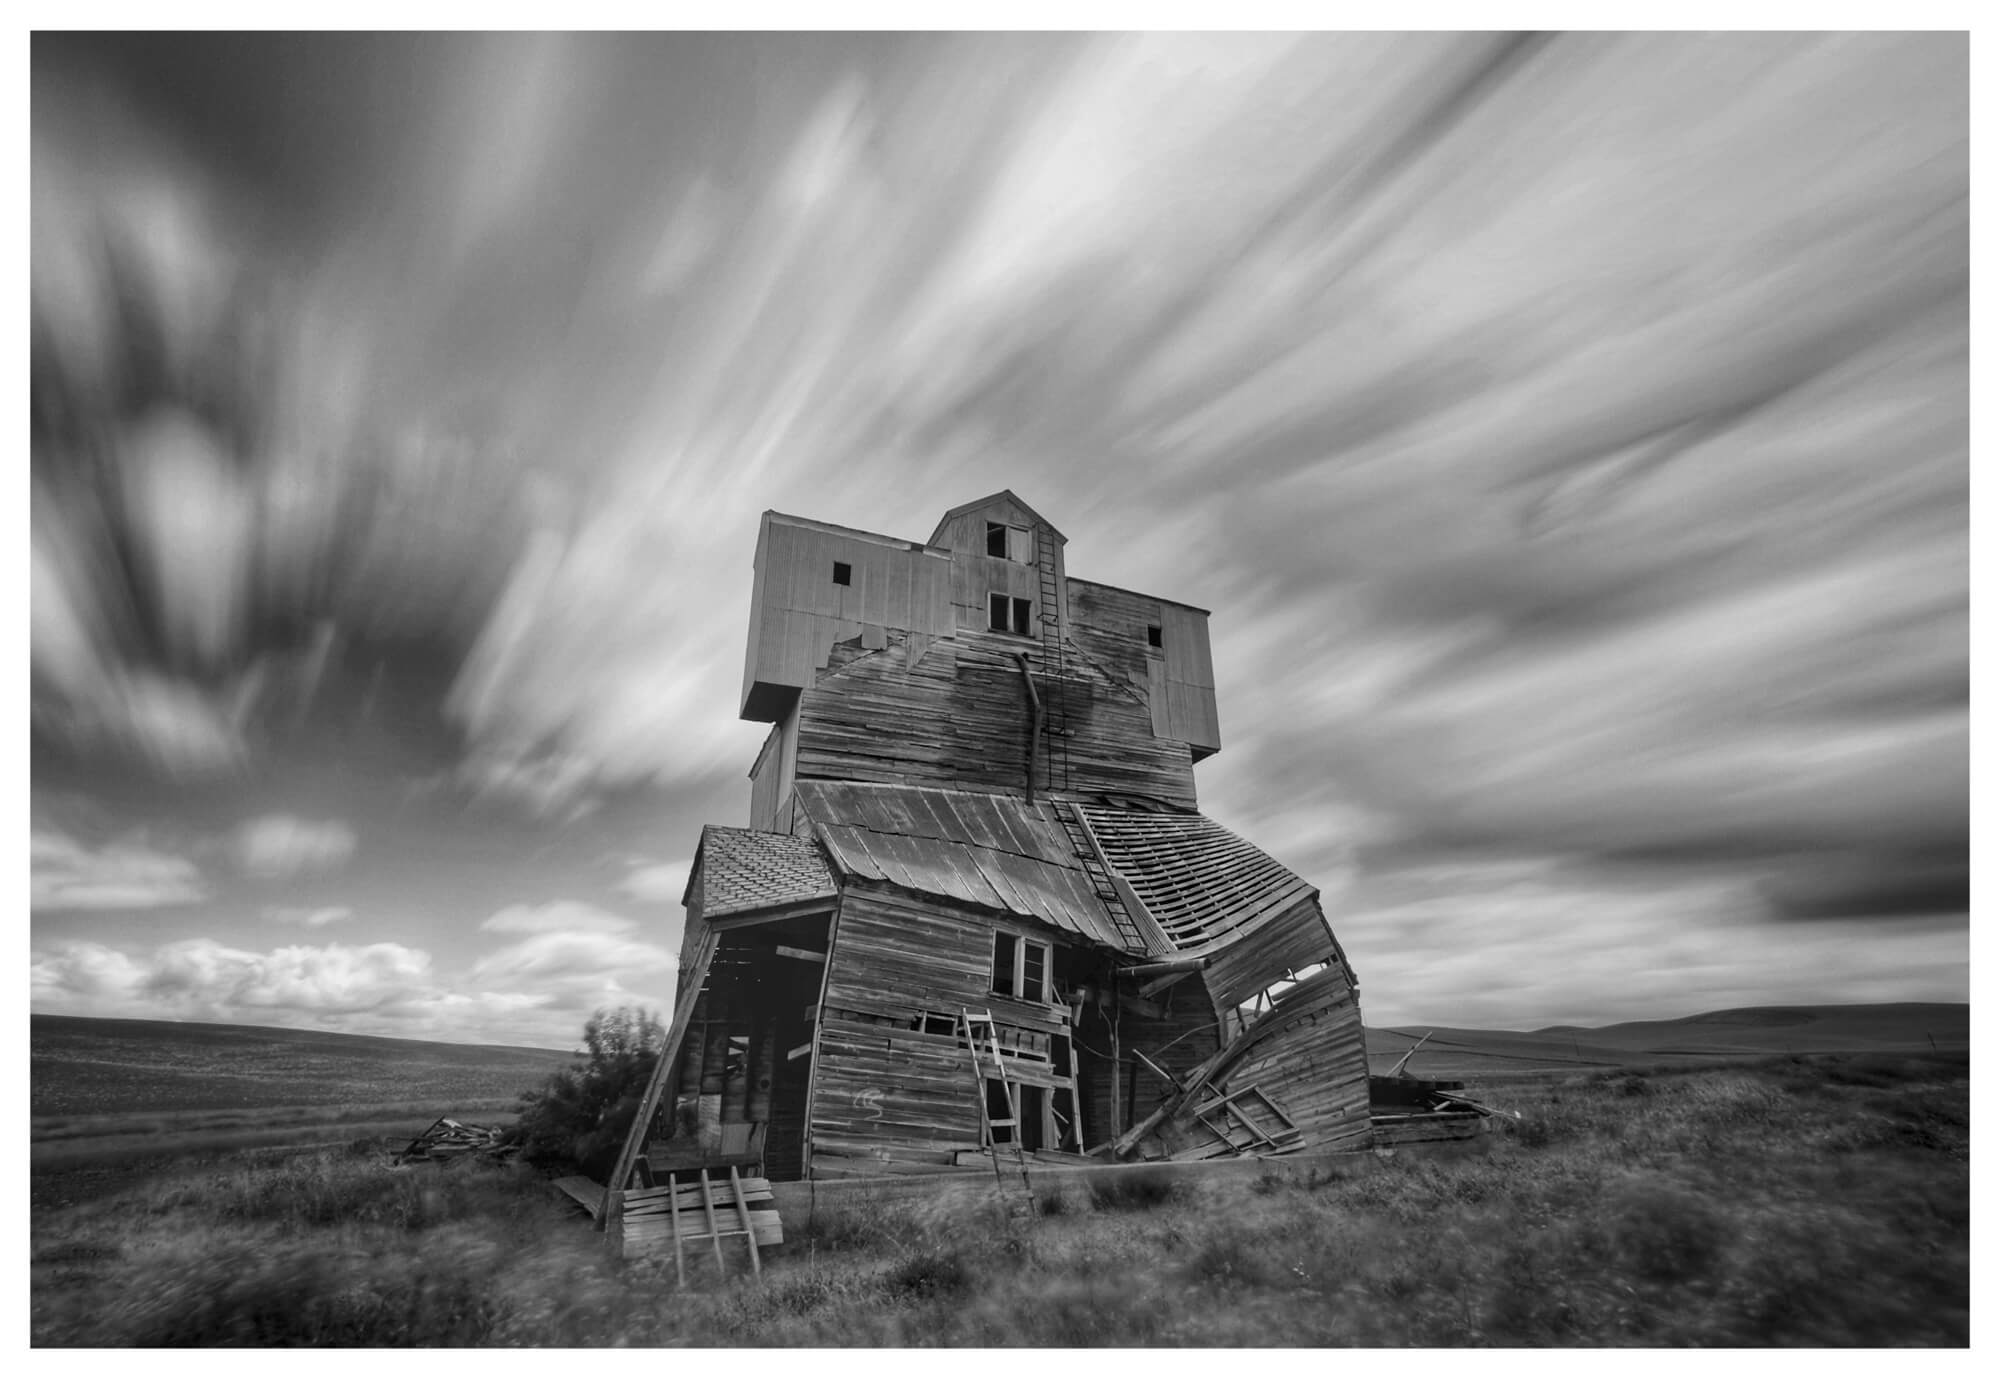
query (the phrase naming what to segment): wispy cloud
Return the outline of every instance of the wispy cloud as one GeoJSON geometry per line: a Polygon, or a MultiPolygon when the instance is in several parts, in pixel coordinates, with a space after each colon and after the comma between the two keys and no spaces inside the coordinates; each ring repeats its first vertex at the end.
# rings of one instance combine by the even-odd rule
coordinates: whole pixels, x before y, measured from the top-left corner
{"type": "Polygon", "coordinates": [[[679,905],[687,885],[692,858],[663,863],[644,863],[634,867],[618,885],[619,892],[633,899],[649,903],[679,905]]]}
{"type": "Polygon", "coordinates": [[[356,836],[352,827],[340,819],[317,821],[276,813],[244,821],[231,835],[228,846],[234,862],[248,876],[263,879],[282,879],[334,870],[346,863],[356,849],[356,836]]]}
{"type": "Polygon", "coordinates": [[[317,907],[267,907],[262,913],[267,920],[275,923],[313,928],[319,928],[353,919],[353,912],[351,908],[343,906],[317,907]]]}
{"type": "Polygon", "coordinates": [[[36,828],[31,835],[31,905],[36,911],[147,909],[194,905],[206,899],[210,891],[197,865],[189,859],[157,851],[141,838],[129,838],[92,847],[59,830],[36,828]]]}

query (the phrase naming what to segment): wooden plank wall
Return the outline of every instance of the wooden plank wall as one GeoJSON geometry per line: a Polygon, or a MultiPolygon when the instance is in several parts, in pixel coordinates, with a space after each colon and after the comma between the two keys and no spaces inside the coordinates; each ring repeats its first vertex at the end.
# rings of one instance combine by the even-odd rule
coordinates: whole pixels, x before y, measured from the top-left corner
{"type": "Polygon", "coordinates": [[[1301,1132],[1301,1149],[1328,1149],[1365,1146],[1370,1140],[1368,1073],[1360,1007],[1352,989],[1344,982],[1331,982],[1320,997],[1261,1042],[1218,1084],[1230,1093],[1256,1087],[1278,1104],[1301,1132]]]}
{"type": "Polygon", "coordinates": [[[792,793],[795,778],[799,720],[796,702],[780,722],[773,725],[751,774],[752,788],[749,828],[792,834],[795,820],[792,793]]]}
{"type": "MultiPolygon", "coordinates": [[[[778,785],[782,769],[779,763],[779,751],[784,736],[783,725],[772,725],[750,774],[751,784],[749,828],[775,832],[778,807],[778,785]]],[[[788,715],[788,721],[796,722],[795,715],[788,715]]]]}
{"type": "Polygon", "coordinates": [[[1040,605],[1040,564],[1049,563],[1054,567],[1060,604],[1065,577],[1063,542],[1045,528],[1037,532],[1038,520],[1033,513],[1003,498],[940,523],[932,544],[952,552],[952,602],[959,629],[988,629],[988,594],[999,592],[1026,599],[1037,608],[1031,635],[1041,636],[1041,619],[1049,614],[1040,605]],[[991,520],[1030,530],[1032,563],[1025,564],[986,554],[986,525],[991,520]]]}
{"type": "Polygon", "coordinates": [[[995,998],[991,991],[994,922],[942,902],[915,899],[856,881],[843,894],[823,996],[811,1115],[813,1177],[950,1170],[955,1152],[980,1148],[982,1125],[970,1055],[952,1034],[926,1033],[910,1026],[919,1012],[929,1011],[955,1018],[962,1007],[991,1010],[998,1020],[1057,1022],[1067,1012],[995,998]]]}
{"type": "Polygon", "coordinates": [[[950,558],[938,552],[862,533],[848,533],[767,512],[760,527],[742,695],[743,716],[776,722],[798,690],[808,687],[834,644],[859,635],[878,645],[889,627],[941,636],[953,631],[950,558]],[[834,562],[850,566],[850,584],[838,585],[832,580],[834,562]]]}
{"type": "Polygon", "coordinates": [[[1156,735],[1191,745],[1198,760],[1221,747],[1207,614],[1198,609],[1151,596],[1079,579],[1069,582],[1073,638],[1087,654],[1146,700],[1156,735]],[[1149,647],[1147,627],[1162,627],[1163,648],[1149,647]]]}
{"type": "MultiPolygon", "coordinates": [[[[972,630],[933,644],[913,665],[899,634],[891,632],[884,651],[872,653],[858,644],[836,648],[827,673],[800,701],[796,769],[798,777],[1024,792],[1032,716],[1015,653],[1025,653],[1038,665],[1039,649],[1019,637],[972,630]]],[[[1093,667],[1073,661],[1066,697],[1071,733],[1066,745],[1072,791],[1118,791],[1148,795],[1192,808],[1196,802],[1192,763],[1185,745],[1155,737],[1146,706],[1093,667]]],[[[1036,778],[1045,787],[1045,769],[1036,778]]]]}

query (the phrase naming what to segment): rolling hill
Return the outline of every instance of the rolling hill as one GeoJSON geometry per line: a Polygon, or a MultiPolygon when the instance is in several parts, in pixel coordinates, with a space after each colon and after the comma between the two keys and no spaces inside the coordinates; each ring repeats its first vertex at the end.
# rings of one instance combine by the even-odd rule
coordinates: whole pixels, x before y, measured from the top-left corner
{"type": "Polygon", "coordinates": [[[1529,1032],[1418,1025],[1366,1030],[1371,1072],[1385,1073],[1427,1033],[1431,1036],[1405,1068],[1410,1075],[1449,1078],[1505,1077],[1548,1072],[1694,1063],[1730,1058],[1792,1054],[1961,1052],[1969,1049],[1969,1004],[1904,1003],[1900,1004],[1757,1007],[1710,1012],[1669,1020],[1629,1022],[1596,1028],[1555,1026],[1529,1032]]]}
{"type": "Polygon", "coordinates": [[[455,1105],[508,1100],[570,1062],[571,1054],[548,1049],[466,1045],[266,1027],[39,1015],[30,1016],[30,1085],[32,1117],[87,1116],[398,1103],[437,1105],[442,1112],[455,1105]]]}

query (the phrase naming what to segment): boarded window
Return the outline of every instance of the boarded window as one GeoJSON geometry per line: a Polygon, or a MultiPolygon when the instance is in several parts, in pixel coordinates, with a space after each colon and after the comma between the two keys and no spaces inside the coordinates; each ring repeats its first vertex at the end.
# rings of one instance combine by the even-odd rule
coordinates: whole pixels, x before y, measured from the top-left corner
{"type": "Polygon", "coordinates": [[[851,565],[843,562],[834,562],[832,578],[834,584],[844,586],[851,585],[851,565]]]}

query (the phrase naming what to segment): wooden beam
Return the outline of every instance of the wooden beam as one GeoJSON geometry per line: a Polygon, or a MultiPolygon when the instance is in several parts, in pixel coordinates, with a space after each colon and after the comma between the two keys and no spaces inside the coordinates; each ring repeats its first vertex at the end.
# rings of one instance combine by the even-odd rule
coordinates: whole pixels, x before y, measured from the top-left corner
{"type": "Polygon", "coordinates": [[[777,955],[811,962],[825,963],[827,955],[823,952],[819,952],[782,945],[776,945],[774,950],[777,955]]]}
{"type": "Polygon", "coordinates": [[[833,897],[827,898],[772,907],[754,912],[711,917],[704,913],[704,920],[714,931],[730,931],[774,923],[787,919],[810,916],[829,916],[837,903],[833,897]]]}
{"type": "Polygon", "coordinates": [[[622,1207],[622,1195],[636,1160],[642,1151],[648,1127],[673,1072],[717,945],[717,934],[712,927],[705,930],[699,940],[684,989],[677,993],[674,1017],[668,1035],[613,1172],[606,1184],[604,1202],[597,1224],[602,1230],[622,1207]]]}
{"type": "Polygon", "coordinates": [[[1209,966],[1210,958],[1206,956],[1194,957],[1183,957],[1136,964],[1121,969],[1123,975],[1139,977],[1167,974],[1184,974],[1205,969],[1209,966]]]}

